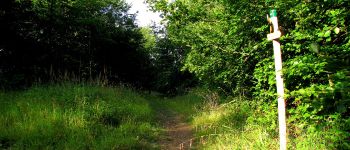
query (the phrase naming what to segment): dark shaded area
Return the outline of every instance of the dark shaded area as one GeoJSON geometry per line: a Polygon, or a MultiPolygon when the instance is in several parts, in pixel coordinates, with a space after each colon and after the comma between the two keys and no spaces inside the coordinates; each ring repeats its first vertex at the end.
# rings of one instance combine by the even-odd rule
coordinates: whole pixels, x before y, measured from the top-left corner
{"type": "Polygon", "coordinates": [[[121,121],[118,117],[118,115],[108,114],[104,114],[100,119],[101,123],[105,125],[107,125],[113,127],[118,127],[120,125],[121,121]]]}
{"type": "Polygon", "coordinates": [[[64,76],[67,78],[78,78],[82,80],[90,79],[109,74],[108,78],[115,76],[124,80],[129,80],[137,78],[136,75],[130,77],[125,75],[134,73],[136,71],[141,72],[142,68],[133,62],[147,61],[147,59],[139,53],[141,36],[138,32],[135,24],[133,23],[134,17],[126,14],[126,6],[118,5],[96,5],[87,5],[69,4],[68,2],[51,0],[51,1],[42,0],[35,3],[31,1],[26,1],[16,2],[13,0],[2,1],[1,16],[1,33],[4,33],[0,40],[2,85],[9,87],[16,87],[29,85],[35,81],[44,82],[58,80],[64,76]],[[113,60],[118,60],[115,64],[113,60]],[[120,62],[124,62],[122,66],[120,62]]]}
{"type": "MultiPolygon", "coordinates": [[[[67,81],[80,82],[93,81],[103,85],[128,84],[138,89],[149,90],[158,90],[164,93],[175,93],[176,88],[184,84],[177,84],[191,78],[185,73],[179,72],[179,62],[176,62],[175,67],[169,70],[171,75],[167,75],[161,83],[157,81],[164,71],[159,72],[159,70],[164,70],[177,60],[178,56],[170,59],[153,61],[149,52],[143,47],[144,39],[139,27],[135,23],[135,15],[127,13],[128,7],[124,2],[120,1],[95,0],[91,1],[83,0],[78,0],[74,2],[66,0],[42,0],[34,1],[26,0],[22,1],[8,0],[2,0],[0,4],[0,84],[3,89],[15,89],[28,87],[34,83],[47,83],[67,81]],[[171,84],[167,84],[167,82],[175,82],[171,84]]],[[[168,52],[176,49],[167,49],[168,52]]]]}
{"type": "Polygon", "coordinates": [[[14,143],[15,145],[15,140],[10,139],[6,138],[1,138],[0,136],[0,149],[6,149],[10,148],[14,143]]]}
{"type": "Polygon", "coordinates": [[[186,92],[186,88],[193,87],[197,84],[197,80],[192,74],[187,71],[180,71],[183,65],[183,62],[188,48],[173,42],[167,37],[157,38],[157,43],[153,51],[154,51],[152,64],[156,70],[155,79],[153,83],[156,90],[168,96],[175,96],[176,94],[180,94],[186,92]]]}

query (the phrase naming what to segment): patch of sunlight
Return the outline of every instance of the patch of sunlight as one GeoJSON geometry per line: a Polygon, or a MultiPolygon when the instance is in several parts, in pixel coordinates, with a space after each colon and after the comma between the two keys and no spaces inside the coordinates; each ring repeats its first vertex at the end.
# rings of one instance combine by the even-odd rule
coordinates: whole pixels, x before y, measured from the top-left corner
{"type": "Polygon", "coordinates": [[[218,122],[224,118],[229,112],[228,111],[223,109],[218,109],[220,110],[213,110],[208,112],[204,112],[202,113],[198,116],[194,117],[193,121],[192,122],[194,126],[199,126],[211,124],[214,124],[218,122]]]}
{"type": "Polygon", "coordinates": [[[64,115],[66,119],[66,123],[69,127],[76,128],[82,128],[86,127],[87,123],[86,119],[85,118],[83,113],[75,112],[69,112],[64,115]]]}
{"type": "Polygon", "coordinates": [[[228,132],[221,134],[218,135],[209,140],[206,144],[204,144],[202,148],[206,150],[213,150],[230,149],[234,150],[249,149],[258,149],[263,150],[278,149],[278,139],[274,139],[268,136],[267,135],[266,131],[262,131],[261,129],[255,129],[251,128],[245,130],[241,132],[228,132]]]}

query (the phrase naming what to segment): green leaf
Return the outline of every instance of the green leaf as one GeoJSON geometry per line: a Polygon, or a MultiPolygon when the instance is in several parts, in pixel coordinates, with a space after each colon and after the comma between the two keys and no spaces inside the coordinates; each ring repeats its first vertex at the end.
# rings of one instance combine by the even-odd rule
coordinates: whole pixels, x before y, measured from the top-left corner
{"type": "Polygon", "coordinates": [[[334,30],[335,33],[338,34],[339,34],[340,30],[337,26],[334,30]]]}
{"type": "Polygon", "coordinates": [[[324,33],[323,32],[319,32],[318,34],[317,32],[318,37],[323,37],[324,35],[324,33]]]}
{"type": "Polygon", "coordinates": [[[312,44],[311,42],[310,49],[312,52],[319,53],[320,46],[316,43],[314,41],[312,44]]]}
{"type": "Polygon", "coordinates": [[[324,37],[330,37],[331,33],[331,31],[329,30],[325,32],[324,37]]]}

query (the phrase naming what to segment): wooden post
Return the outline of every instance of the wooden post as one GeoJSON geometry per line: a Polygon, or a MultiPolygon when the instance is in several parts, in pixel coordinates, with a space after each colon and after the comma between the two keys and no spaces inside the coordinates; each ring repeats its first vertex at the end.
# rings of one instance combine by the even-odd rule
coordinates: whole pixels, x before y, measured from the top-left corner
{"type": "Polygon", "coordinates": [[[268,40],[272,40],[273,44],[275,63],[276,83],[277,88],[278,100],[278,110],[279,130],[280,146],[280,150],[286,150],[287,148],[286,126],[285,104],[284,95],[284,85],[282,75],[282,62],[280,44],[279,40],[278,40],[281,35],[281,33],[278,28],[279,27],[278,25],[277,12],[275,9],[271,9],[273,10],[270,10],[270,17],[272,18],[268,18],[269,22],[273,25],[273,33],[268,34],[268,40]]]}

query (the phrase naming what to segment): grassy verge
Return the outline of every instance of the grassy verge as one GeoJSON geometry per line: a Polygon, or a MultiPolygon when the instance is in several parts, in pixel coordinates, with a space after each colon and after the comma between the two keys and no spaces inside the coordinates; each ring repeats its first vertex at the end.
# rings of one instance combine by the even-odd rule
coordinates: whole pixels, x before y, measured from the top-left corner
{"type": "Polygon", "coordinates": [[[160,130],[153,124],[154,120],[152,110],[149,106],[148,101],[141,96],[130,90],[122,88],[106,88],[93,86],[64,84],[66,85],[42,86],[34,87],[28,90],[19,92],[0,92],[0,149],[141,149],[152,149],[156,147],[151,143],[155,142],[160,130]]]}
{"type": "MultiPolygon", "coordinates": [[[[213,106],[210,101],[203,105],[202,109],[198,110],[196,114],[193,118],[192,123],[196,131],[196,137],[201,139],[200,144],[200,149],[216,150],[228,149],[232,150],[251,149],[266,150],[275,149],[279,149],[278,129],[277,118],[277,104],[268,104],[264,102],[232,98],[228,98],[228,102],[213,106]]],[[[330,147],[333,142],[327,141],[327,132],[321,130],[318,132],[313,132],[312,134],[305,131],[300,131],[299,135],[295,136],[288,133],[289,139],[288,149],[334,149],[330,147]]],[[[297,129],[292,128],[288,128],[289,133],[297,129]]]]}
{"type": "MultiPolygon", "coordinates": [[[[156,121],[157,112],[170,111],[182,116],[195,128],[194,143],[200,149],[278,149],[277,118],[276,104],[268,104],[257,101],[229,98],[220,104],[220,98],[216,93],[195,91],[185,95],[170,98],[166,98],[153,95],[140,95],[133,91],[125,88],[113,88],[82,85],[62,84],[64,85],[37,86],[24,91],[10,92],[0,92],[0,149],[158,149],[157,143],[163,132],[156,121]]],[[[330,142],[324,139],[329,133],[321,130],[310,135],[301,130],[297,136],[289,134],[289,149],[329,149],[330,142]]],[[[288,129],[292,131],[297,129],[288,129]]]]}
{"type": "Polygon", "coordinates": [[[222,104],[215,107],[207,107],[196,114],[192,122],[196,130],[196,136],[204,139],[201,145],[201,149],[206,149],[210,150],[215,149],[264,149],[268,150],[273,149],[278,149],[278,140],[275,135],[271,135],[265,127],[253,123],[256,110],[250,101],[232,101],[231,102],[222,104]]]}

